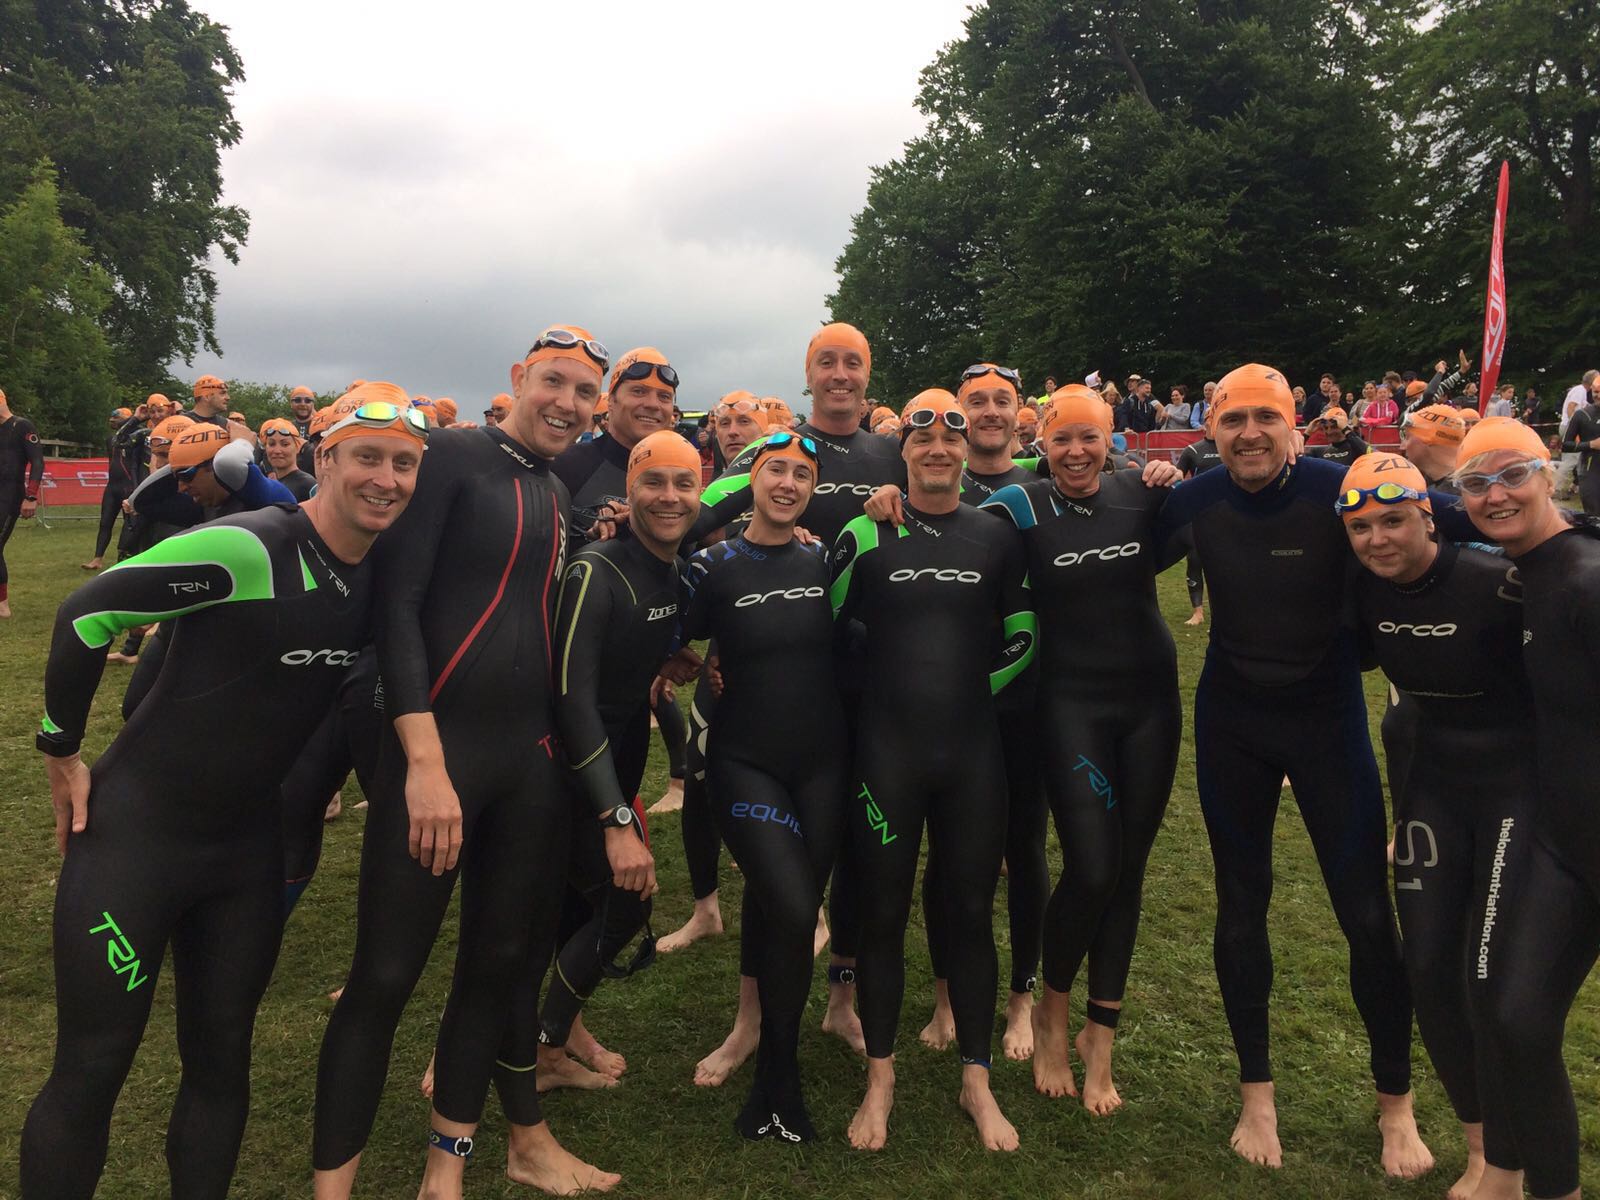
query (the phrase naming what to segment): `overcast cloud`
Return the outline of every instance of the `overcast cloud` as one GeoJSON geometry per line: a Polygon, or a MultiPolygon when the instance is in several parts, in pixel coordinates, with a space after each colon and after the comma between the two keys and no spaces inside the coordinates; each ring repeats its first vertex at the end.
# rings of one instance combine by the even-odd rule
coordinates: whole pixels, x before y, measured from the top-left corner
{"type": "Polygon", "coordinates": [[[251,236],[237,267],[219,261],[218,336],[225,352],[175,369],[333,390],[356,377],[392,379],[415,392],[456,396],[466,414],[508,386],[507,369],[545,323],[585,323],[617,353],[640,343],[660,346],[681,370],[684,407],[696,407],[737,386],[801,402],[803,345],[825,311],[852,214],[863,205],[871,166],[889,161],[923,125],[913,103],[920,69],[960,31],[969,0],[812,0],[805,4],[591,2],[580,4],[462,2],[430,5],[250,0],[194,0],[227,27],[248,73],[234,95],[244,140],[223,157],[226,198],[251,212],[251,236]]]}

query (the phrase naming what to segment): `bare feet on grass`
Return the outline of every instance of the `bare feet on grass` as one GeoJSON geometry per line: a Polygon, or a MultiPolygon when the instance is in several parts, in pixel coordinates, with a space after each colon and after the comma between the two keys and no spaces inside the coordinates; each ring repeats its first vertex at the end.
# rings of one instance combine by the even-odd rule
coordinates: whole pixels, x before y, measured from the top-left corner
{"type": "Polygon", "coordinates": [[[717,893],[713,891],[709,896],[696,901],[690,918],[683,926],[660,939],[657,944],[658,953],[667,954],[683,949],[704,937],[720,935],[724,930],[717,893]]]}
{"type": "Polygon", "coordinates": [[[858,1150],[877,1151],[886,1145],[888,1130],[888,1119],[893,1107],[895,1078],[892,1057],[881,1059],[869,1059],[867,1091],[847,1130],[851,1145],[858,1150]]]}
{"type": "Polygon", "coordinates": [[[739,1004],[732,1031],[721,1045],[697,1064],[694,1079],[695,1085],[703,1087],[718,1087],[739,1069],[759,1045],[761,1012],[757,982],[751,977],[741,976],[739,1004]]]}
{"type": "Polygon", "coordinates": [[[817,924],[814,935],[813,957],[819,957],[828,944],[831,936],[827,922],[824,908],[819,908],[817,924]]]}
{"type": "Polygon", "coordinates": [[[1195,607],[1190,617],[1183,623],[1187,626],[1198,626],[1203,624],[1205,620],[1205,616],[1203,607],[1195,607]]]}
{"type": "Polygon", "coordinates": [[[618,1079],[592,1070],[568,1055],[565,1049],[541,1045],[538,1052],[537,1067],[537,1090],[540,1095],[559,1088],[571,1088],[579,1090],[598,1090],[618,1086],[618,1079]]]}
{"type": "Polygon", "coordinates": [[[835,965],[847,965],[852,973],[852,982],[834,982],[830,980],[828,1006],[821,1024],[822,1031],[839,1037],[857,1054],[865,1054],[865,1041],[860,1019],[855,1010],[855,985],[853,981],[854,961],[847,963],[837,959],[835,965]]]}
{"type": "Polygon", "coordinates": [[[919,1033],[919,1040],[926,1046],[936,1051],[945,1051],[955,1038],[955,1028],[948,990],[947,980],[935,979],[935,1006],[930,1020],[919,1033]]]}
{"type": "Polygon", "coordinates": [[[1034,1040],[1032,1025],[1033,997],[1031,992],[1012,992],[1009,997],[1006,1010],[1006,1027],[1002,1037],[1002,1049],[1007,1058],[1016,1061],[1026,1061],[1033,1056],[1034,1040]]]}
{"type": "Polygon", "coordinates": [[[1036,1091],[1053,1098],[1077,1097],[1078,1091],[1070,1063],[1068,993],[1054,991],[1046,985],[1039,1002],[1032,1007],[1031,1020],[1034,1042],[1032,1065],[1036,1091]]]}
{"type": "Polygon", "coordinates": [[[1092,1021],[1086,1021],[1073,1041],[1084,1066],[1083,1105],[1094,1116],[1105,1116],[1119,1108],[1123,1102],[1113,1082],[1111,1066],[1115,1029],[1092,1021]]]}
{"type": "Polygon", "coordinates": [[[660,797],[646,809],[647,814],[654,815],[681,811],[683,805],[684,785],[682,779],[671,779],[666,789],[660,797]]]}
{"type": "Polygon", "coordinates": [[[1447,1192],[1447,1200],[1474,1200],[1486,1169],[1483,1142],[1483,1123],[1463,1123],[1462,1130],[1468,1153],[1466,1167],[1463,1173],[1447,1192]]]}
{"type": "Polygon", "coordinates": [[[1230,1145],[1239,1156],[1254,1164],[1274,1168],[1282,1168],[1282,1151],[1277,1132],[1274,1083],[1269,1082],[1241,1083],[1242,1111],[1235,1130],[1230,1139],[1230,1145]]]}
{"type": "Polygon", "coordinates": [[[1483,1168],[1476,1190],[1471,1193],[1471,1200],[1524,1200],[1524,1179],[1522,1171],[1510,1171],[1485,1164],[1483,1168]]]}
{"type": "Polygon", "coordinates": [[[588,1191],[607,1192],[621,1182],[621,1175],[604,1171],[580,1159],[566,1150],[557,1142],[545,1122],[533,1127],[513,1126],[511,1140],[508,1150],[506,1174],[514,1182],[533,1187],[550,1195],[569,1196],[588,1191]]]}
{"type": "Polygon", "coordinates": [[[436,1052],[431,1055],[424,1073],[419,1082],[419,1091],[426,1097],[432,1099],[434,1092],[434,1083],[436,1056],[436,1052]]]}
{"type": "Polygon", "coordinates": [[[602,1046],[584,1024],[581,1012],[569,1030],[566,1048],[569,1054],[598,1073],[619,1080],[628,1068],[624,1056],[602,1046]]]}
{"type": "Polygon", "coordinates": [[[1386,1175],[1394,1178],[1413,1179],[1432,1171],[1435,1164],[1433,1156],[1421,1139],[1414,1116],[1412,1093],[1399,1096],[1378,1093],[1380,1115],[1378,1123],[1382,1139],[1381,1161],[1386,1175]]]}
{"type": "Polygon", "coordinates": [[[1016,1130],[999,1108],[990,1088],[989,1069],[979,1064],[964,1065],[960,1104],[972,1119],[985,1148],[992,1151],[1014,1151],[1019,1148],[1020,1140],[1016,1130]]]}

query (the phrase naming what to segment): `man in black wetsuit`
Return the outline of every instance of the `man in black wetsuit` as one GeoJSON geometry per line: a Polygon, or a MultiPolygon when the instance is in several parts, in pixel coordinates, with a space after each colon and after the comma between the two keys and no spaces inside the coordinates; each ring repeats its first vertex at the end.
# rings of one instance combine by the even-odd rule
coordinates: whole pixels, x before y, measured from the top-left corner
{"type": "Polygon", "coordinates": [[[1368,452],[1368,443],[1352,431],[1348,416],[1344,410],[1337,406],[1329,406],[1310,422],[1312,427],[1321,426],[1328,440],[1325,444],[1308,446],[1307,455],[1348,467],[1356,458],[1368,452]]]}
{"type": "MultiPolygon", "coordinates": [[[[1173,461],[1185,479],[1190,479],[1221,464],[1221,457],[1211,433],[1210,410],[1211,397],[1217,385],[1207,382],[1204,405],[1206,415],[1202,419],[1203,437],[1185,447],[1173,461]]],[[[1197,552],[1191,547],[1186,555],[1185,581],[1192,609],[1191,616],[1186,620],[1185,625],[1198,626],[1204,622],[1204,569],[1197,552]]],[[[1201,408],[1201,402],[1194,407],[1201,408]]]]}
{"type": "Polygon", "coordinates": [[[316,396],[309,387],[297,386],[291,390],[289,397],[289,405],[291,412],[291,420],[302,442],[309,436],[309,426],[316,409],[316,396]]]}
{"type": "Polygon", "coordinates": [[[1562,439],[1562,452],[1579,454],[1578,467],[1579,478],[1578,493],[1585,514],[1600,514],[1600,404],[1599,393],[1592,393],[1588,404],[1576,410],[1568,424],[1562,439]]]}
{"type": "Polygon", "coordinates": [[[13,414],[4,392],[0,389],[0,619],[12,616],[8,598],[8,574],[3,552],[18,519],[30,519],[36,510],[44,472],[43,455],[38,433],[31,422],[13,414]]]}
{"type": "Polygon", "coordinates": [[[1210,647],[1194,701],[1197,784],[1215,863],[1218,911],[1214,955],[1223,999],[1239,1060],[1243,1113],[1230,1142],[1241,1157],[1266,1166],[1282,1165],[1267,1039],[1272,963],[1266,920],[1271,891],[1272,834],[1284,775],[1290,780],[1351,953],[1351,989],[1368,1032],[1383,1135],[1383,1165],[1390,1174],[1411,1177],[1430,1169],[1432,1160],[1416,1131],[1410,1088],[1411,1011],[1385,871],[1386,816],[1369,734],[1357,647],[1340,619],[1353,556],[1333,504],[1345,470],[1311,458],[1289,465],[1294,398],[1281,372],[1253,363],[1228,374],[1214,393],[1214,432],[1226,471],[1212,471],[1176,489],[1161,514],[1168,535],[1190,525],[1214,595],[1210,647]]]}
{"type": "MultiPolygon", "coordinates": [[[[578,551],[566,569],[556,621],[556,718],[564,755],[573,772],[574,835],[567,865],[569,885],[583,897],[590,915],[571,932],[557,955],[541,1015],[539,1067],[547,1084],[564,1072],[571,1073],[567,1039],[582,1006],[633,936],[648,923],[655,868],[644,891],[615,885],[606,844],[639,836],[639,815],[633,807],[648,757],[650,684],[670,654],[678,621],[678,547],[698,513],[701,482],[699,452],[675,431],[657,431],[633,446],[622,495],[629,507],[631,536],[608,540],[578,551]]],[[[621,1056],[594,1046],[581,1053],[600,1074],[615,1078],[626,1068],[621,1056]]]]}
{"type": "Polygon", "coordinates": [[[59,610],[47,668],[39,748],[46,755],[63,868],[55,899],[54,938],[59,1030],[52,1074],[29,1113],[22,1144],[22,1195],[30,1200],[89,1198],[104,1166],[113,1106],[142,1038],[165,948],[172,947],[183,1074],[166,1140],[172,1195],[182,1200],[226,1194],[247,1116],[252,1020],[277,956],[283,887],[275,786],[289,762],[281,751],[308,736],[370,630],[372,583],[366,550],[407,505],[423,449],[423,436],[391,410],[346,421],[323,495],[301,508],[278,506],[208,524],[119,563],[73,593],[59,610]],[[108,645],[121,629],[158,619],[173,621],[172,651],[154,692],[90,770],[78,751],[108,645]],[[193,754],[193,730],[212,727],[218,711],[234,718],[207,753],[193,754]]]}
{"type": "Polygon", "coordinates": [[[882,1149],[894,1094],[894,1046],[904,988],[904,940],[924,823],[938,857],[951,998],[962,1063],[961,1101],[989,1150],[1016,1150],[1018,1136],[995,1102],[988,1080],[998,966],[990,914],[1005,843],[1005,776],[998,723],[991,697],[1024,670],[1033,656],[1036,631],[1019,534],[960,502],[967,421],[951,393],[930,389],[906,405],[901,437],[909,484],[903,528],[860,517],[848,524],[835,547],[833,597],[837,620],[865,625],[867,679],[863,711],[895,715],[861,733],[856,758],[857,795],[849,803],[846,839],[860,885],[859,988],[868,1062],[867,1093],[850,1126],[850,1142],[859,1149],[882,1149]]]}
{"type": "MultiPolygon", "coordinates": [[[[138,482],[132,440],[134,434],[144,423],[125,407],[114,411],[110,419],[111,431],[107,438],[107,483],[102,493],[95,549],[92,559],[80,565],[86,570],[100,570],[118,518],[123,516],[123,504],[138,482]]],[[[126,546],[128,532],[128,522],[125,518],[119,551],[126,546]]]]}
{"type": "MultiPolygon", "coordinates": [[[[520,1055],[501,1051],[513,997],[536,993],[553,932],[571,820],[556,765],[549,629],[561,575],[567,517],[565,488],[550,476],[549,461],[571,444],[590,416],[610,356],[585,329],[557,325],[544,331],[510,372],[518,401],[508,424],[492,430],[445,430],[433,438],[414,504],[376,556],[377,644],[386,708],[395,729],[380,751],[363,846],[354,962],[324,1039],[319,1065],[313,1156],[317,1200],[348,1197],[383,1087],[395,1028],[431,950],[462,864],[465,868],[456,974],[437,1039],[433,1121],[424,1186],[431,1195],[459,1195],[464,1164],[493,1070],[507,1116],[529,1132],[508,1153],[508,1173],[523,1183],[608,1179],[561,1149],[539,1116],[532,1044],[520,1055]]],[[[635,838],[636,856],[612,864],[616,874],[642,888],[649,857],[635,838]]],[[[520,1027],[536,1028],[537,1014],[525,1012],[520,1027]]]]}

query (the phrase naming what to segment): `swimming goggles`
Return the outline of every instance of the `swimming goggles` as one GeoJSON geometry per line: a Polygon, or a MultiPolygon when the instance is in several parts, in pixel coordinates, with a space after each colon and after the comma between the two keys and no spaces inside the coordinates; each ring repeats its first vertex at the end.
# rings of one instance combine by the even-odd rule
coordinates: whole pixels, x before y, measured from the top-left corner
{"type": "Polygon", "coordinates": [[[1458,476],[1457,483],[1462,493],[1476,497],[1484,495],[1496,482],[1508,489],[1517,489],[1527,483],[1529,479],[1543,467],[1543,460],[1529,459],[1512,464],[1493,474],[1472,473],[1458,476]]]}
{"type": "Polygon", "coordinates": [[[566,349],[581,347],[589,357],[599,364],[602,372],[609,367],[610,357],[608,349],[596,339],[584,339],[568,330],[557,328],[551,328],[540,334],[535,340],[526,357],[530,357],[540,349],[551,347],[566,349]]]}
{"type": "Polygon", "coordinates": [[[965,434],[968,428],[968,422],[964,413],[959,409],[940,411],[927,407],[914,409],[908,413],[902,414],[902,434],[910,430],[931,428],[937,421],[942,421],[949,430],[965,434]]]}
{"type": "Polygon", "coordinates": [[[1341,514],[1359,509],[1370,499],[1387,506],[1408,501],[1425,502],[1429,499],[1426,493],[1395,482],[1385,482],[1370,488],[1354,488],[1344,491],[1335,502],[1335,512],[1341,514]]]}

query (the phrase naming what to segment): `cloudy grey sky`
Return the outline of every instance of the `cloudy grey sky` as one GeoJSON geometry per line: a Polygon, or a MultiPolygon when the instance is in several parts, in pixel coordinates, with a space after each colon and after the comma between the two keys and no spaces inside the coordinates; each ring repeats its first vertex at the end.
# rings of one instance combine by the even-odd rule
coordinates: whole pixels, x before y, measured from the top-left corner
{"type": "Polygon", "coordinates": [[[587,324],[614,352],[654,343],[680,367],[686,408],[739,386],[801,402],[803,345],[824,314],[852,214],[863,205],[870,167],[888,161],[923,125],[913,103],[920,69],[960,31],[969,0],[816,0],[755,4],[715,0],[409,4],[308,0],[196,0],[197,6],[228,27],[248,73],[234,97],[244,139],[223,157],[226,199],[250,210],[251,234],[237,267],[219,261],[218,335],[224,351],[176,371],[334,389],[355,377],[391,379],[416,392],[457,397],[465,415],[508,386],[507,371],[542,326],[559,320],[587,324]]]}

